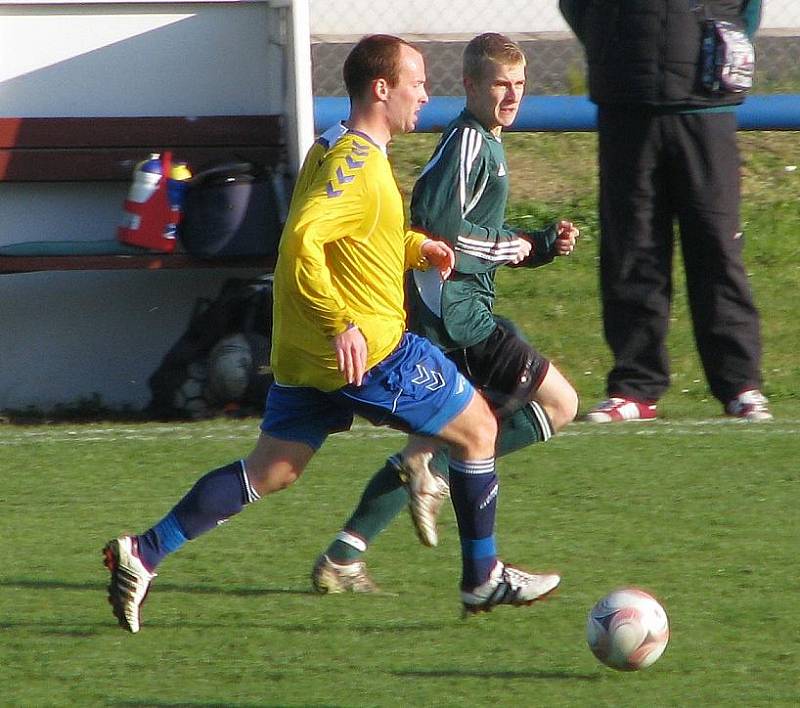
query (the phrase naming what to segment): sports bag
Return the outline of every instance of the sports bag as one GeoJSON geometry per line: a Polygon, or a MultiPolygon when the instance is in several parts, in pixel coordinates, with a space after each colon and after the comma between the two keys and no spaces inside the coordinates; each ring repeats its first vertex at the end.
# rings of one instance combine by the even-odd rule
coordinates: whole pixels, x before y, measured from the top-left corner
{"type": "Polygon", "coordinates": [[[707,91],[718,94],[732,94],[743,93],[752,88],[755,70],[755,51],[752,43],[742,27],[731,22],[707,18],[704,23],[701,54],[702,84],[707,91]]]}

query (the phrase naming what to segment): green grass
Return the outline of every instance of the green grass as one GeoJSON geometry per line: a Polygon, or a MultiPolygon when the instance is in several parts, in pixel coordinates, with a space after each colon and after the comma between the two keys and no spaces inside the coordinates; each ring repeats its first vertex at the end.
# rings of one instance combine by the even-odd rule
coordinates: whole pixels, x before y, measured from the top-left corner
{"type": "MultiPolygon", "coordinates": [[[[692,342],[679,261],[671,335],[673,385],[660,406],[660,422],[604,427],[576,423],[552,441],[502,460],[498,533],[502,556],[528,566],[561,570],[564,583],[556,599],[527,609],[504,608],[463,622],[457,615],[458,544],[452,510],[445,511],[439,549],[419,547],[404,514],[368,554],[371,569],[384,595],[318,597],[309,592],[309,568],[353,506],[368,475],[403,442],[396,433],[359,426],[353,433],[332,437],[295,488],[266,500],[165,562],[144,611],[144,630],[134,637],[118,630],[107,605],[100,547],[112,535],[144,529],[163,515],[203,471],[246,453],[255,438],[257,420],[178,425],[109,423],[41,426],[0,425],[0,705],[297,706],[692,706],[792,706],[800,704],[800,636],[797,631],[800,474],[797,459],[800,424],[800,326],[793,306],[800,278],[800,172],[786,172],[785,165],[800,164],[799,137],[788,134],[742,134],[747,265],[763,320],[765,385],[777,420],[752,426],[726,420],[708,392],[692,342]],[[584,621],[589,607],[607,591],[630,583],[650,589],[662,600],[671,618],[672,638],[663,659],[645,672],[624,675],[599,666],[583,643],[584,621]]],[[[511,221],[530,228],[562,215],[575,219],[584,231],[577,255],[533,272],[508,272],[500,280],[500,313],[512,316],[573,381],[586,407],[602,396],[610,359],[601,334],[597,290],[594,135],[507,135],[512,178],[511,221]]],[[[401,185],[407,191],[432,148],[436,136],[406,136],[392,150],[401,185]]]]}
{"type": "Polygon", "coordinates": [[[319,597],[309,592],[309,569],[356,500],[366,475],[403,442],[400,435],[360,425],[354,432],[332,438],[295,488],[262,502],[164,562],[145,608],[143,630],[134,637],[118,629],[106,601],[99,549],[106,539],[125,530],[140,530],[161,516],[204,469],[246,452],[254,436],[256,421],[220,421],[179,425],[0,427],[4,479],[0,525],[0,648],[4,705],[477,706],[540,706],[790,706],[800,701],[800,637],[796,631],[798,519],[796,509],[800,483],[795,454],[800,420],[787,404],[778,402],[774,424],[748,425],[714,418],[601,428],[578,423],[547,445],[526,450],[500,462],[499,544],[504,557],[537,567],[560,569],[565,580],[555,599],[526,609],[501,608],[488,615],[460,620],[457,601],[458,543],[452,510],[444,511],[439,549],[418,546],[405,514],[385,532],[368,556],[384,595],[319,597]],[[629,584],[645,587],[661,598],[671,619],[672,637],[666,653],[654,667],[636,674],[618,674],[596,663],[582,637],[587,609],[608,590],[629,584]]]}
{"type": "MultiPolygon", "coordinates": [[[[520,323],[540,350],[553,359],[575,385],[587,407],[605,394],[605,376],[612,363],[603,339],[598,288],[598,223],[596,207],[596,134],[511,133],[504,137],[511,176],[509,222],[523,228],[534,228],[558,218],[571,218],[583,231],[575,256],[530,272],[502,271],[498,280],[498,311],[520,323]]],[[[792,302],[800,281],[800,170],[786,171],[786,166],[800,166],[800,133],[740,133],[742,160],[742,226],[746,237],[745,258],[756,302],[762,317],[764,389],[771,399],[800,399],[800,322],[792,302]]],[[[661,405],[664,410],[680,407],[684,401],[699,403],[709,400],[709,391],[695,350],[685,290],[683,269],[676,236],[674,299],[669,341],[673,382],[661,405]]],[[[436,135],[409,135],[398,140],[391,151],[401,188],[409,195],[412,183],[436,143],[436,135]]]]}

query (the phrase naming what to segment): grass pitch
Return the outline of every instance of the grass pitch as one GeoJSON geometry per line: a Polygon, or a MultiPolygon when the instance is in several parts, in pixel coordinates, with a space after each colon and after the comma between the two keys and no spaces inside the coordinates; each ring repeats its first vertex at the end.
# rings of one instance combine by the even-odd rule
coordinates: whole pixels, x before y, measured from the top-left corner
{"type": "MultiPolygon", "coordinates": [[[[0,705],[242,706],[800,706],[799,580],[797,570],[800,428],[800,321],[793,305],[800,277],[800,172],[784,169],[800,163],[800,134],[742,134],[746,259],[763,322],[765,387],[777,420],[758,426],[722,419],[719,403],[710,398],[693,345],[678,258],[670,340],[673,385],[659,405],[660,421],[603,427],[577,423],[549,442],[500,461],[499,546],[503,558],[534,568],[559,570],[565,579],[556,598],[529,608],[499,608],[489,615],[460,620],[457,587],[459,552],[453,510],[443,513],[440,548],[421,548],[405,514],[379,538],[367,558],[382,595],[319,597],[311,593],[308,576],[314,561],[352,509],[369,474],[403,443],[397,433],[360,426],[350,433],[332,437],[297,485],[262,502],[164,562],[144,610],[142,632],[134,637],[118,629],[106,601],[100,548],[112,535],[143,530],[161,517],[203,471],[247,453],[256,436],[257,421],[219,421],[186,425],[110,424],[0,427],[0,705]],[[609,590],[629,583],[650,590],[662,601],[670,617],[672,638],[665,654],[653,667],[635,674],[620,674],[597,664],[584,642],[584,621],[591,605],[609,590]]],[[[574,218],[584,233],[575,256],[536,271],[504,273],[499,280],[499,313],[511,316],[574,383],[586,409],[602,397],[610,358],[602,338],[597,289],[594,135],[507,135],[512,180],[511,223],[532,228],[560,216],[574,218]]],[[[401,185],[407,193],[437,136],[405,136],[391,151],[401,185]]]]}
{"type": "Polygon", "coordinates": [[[0,428],[4,479],[0,525],[0,650],[4,705],[293,706],[495,705],[506,706],[644,705],[788,706],[800,703],[800,638],[797,633],[797,504],[800,481],[796,458],[800,421],[789,404],[776,404],[777,421],[757,426],[723,420],[710,408],[706,419],[691,419],[680,414],[659,422],[600,427],[577,423],[549,443],[522,451],[500,461],[499,546],[504,558],[536,568],[560,570],[565,578],[557,597],[529,608],[499,608],[487,615],[460,620],[456,583],[460,567],[453,510],[443,512],[440,548],[421,548],[404,514],[377,540],[367,559],[384,592],[374,596],[316,596],[307,579],[314,560],[353,506],[368,473],[401,445],[402,436],[363,425],[331,439],[295,487],[263,501],[164,562],[145,607],[142,632],[131,636],[117,627],[105,598],[106,573],[99,552],[108,537],[145,528],[167,511],[201,471],[247,452],[254,438],[257,421],[224,421],[179,425],[101,425],[0,428]],[[665,604],[673,636],[665,654],[653,667],[635,674],[617,673],[598,664],[584,643],[584,622],[590,606],[607,591],[629,583],[649,589],[665,604]]]}

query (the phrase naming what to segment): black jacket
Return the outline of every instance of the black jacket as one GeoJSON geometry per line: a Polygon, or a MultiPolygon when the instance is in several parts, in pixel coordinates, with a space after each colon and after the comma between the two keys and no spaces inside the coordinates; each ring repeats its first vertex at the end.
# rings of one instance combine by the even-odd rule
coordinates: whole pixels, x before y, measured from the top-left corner
{"type": "Polygon", "coordinates": [[[716,19],[733,21],[745,25],[744,10],[753,0],[672,0],[559,0],[562,13],[585,48],[589,74],[589,92],[591,100],[599,104],[640,104],[666,108],[704,108],[742,103],[744,95],[711,95],[703,89],[700,80],[700,54],[703,25],[707,15],[716,19]]]}

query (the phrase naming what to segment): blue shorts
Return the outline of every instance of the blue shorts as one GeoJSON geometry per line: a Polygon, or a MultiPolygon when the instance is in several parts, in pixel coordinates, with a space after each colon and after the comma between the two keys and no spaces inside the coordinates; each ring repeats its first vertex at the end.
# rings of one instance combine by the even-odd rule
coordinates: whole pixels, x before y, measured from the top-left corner
{"type": "Polygon", "coordinates": [[[305,443],[315,449],[319,448],[329,434],[350,429],[355,413],[378,425],[386,425],[400,430],[432,436],[437,434],[464,410],[474,395],[474,388],[441,351],[426,339],[406,332],[397,348],[384,360],[367,372],[360,387],[349,385],[331,392],[324,392],[314,388],[286,386],[274,383],[268,392],[265,412],[261,427],[264,432],[277,438],[305,443]]]}

